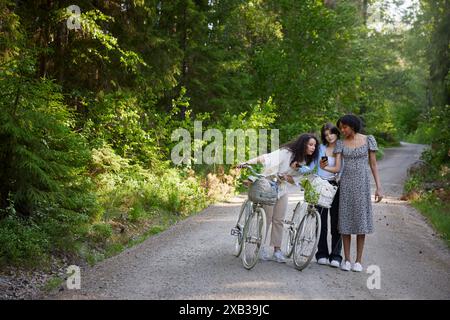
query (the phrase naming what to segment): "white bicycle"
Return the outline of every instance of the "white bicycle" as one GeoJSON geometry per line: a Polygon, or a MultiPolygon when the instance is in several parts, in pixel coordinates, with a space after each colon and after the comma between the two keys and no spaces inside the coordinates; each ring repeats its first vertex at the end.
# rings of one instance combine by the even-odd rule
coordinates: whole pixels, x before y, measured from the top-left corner
{"type": "MultiPolygon", "coordinates": [[[[236,236],[234,254],[236,257],[241,256],[244,267],[249,270],[255,266],[259,259],[260,250],[265,240],[267,223],[265,210],[263,209],[263,205],[273,205],[273,203],[268,203],[263,200],[252,201],[250,197],[242,204],[240,211],[235,227],[231,229],[231,235],[236,236]]],[[[256,172],[250,165],[247,165],[242,168],[248,168],[254,176],[248,178],[252,178],[251,182],[254,184],[258,179],[267,179],[272,183],[277,184],[281,181],[277,175],[265,176],[256,172]]]]}
{"type": "Polygon", "coordinates": [[[308,266],[315,254],[320,236],[321,225],[321,221],[319,213],[314,204],[308,203],[306,200],[298,202],[294,210],[291,218],[284,221],[285,226],[284,231],[282,247],[283,254],[288,258],[293,257],[293,261],[295,266],[298,270],[302,270],[308,266]]]}

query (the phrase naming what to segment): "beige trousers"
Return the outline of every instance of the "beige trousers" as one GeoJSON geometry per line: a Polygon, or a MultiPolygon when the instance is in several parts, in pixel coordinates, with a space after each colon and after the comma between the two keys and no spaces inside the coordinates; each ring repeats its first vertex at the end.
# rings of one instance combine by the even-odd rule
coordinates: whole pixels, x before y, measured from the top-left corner
{"type": "Polygon", "coordinates": [[[268,231],[271,224],[272,228],[270,238],[270,246],[281,247],[283,232],[283,222],[288,204],[288,194],[285,194],[278,199],[274,206],[263,206],[266,213],[267,222],[266,231],[266,236],[269,236],[268,231]]]}

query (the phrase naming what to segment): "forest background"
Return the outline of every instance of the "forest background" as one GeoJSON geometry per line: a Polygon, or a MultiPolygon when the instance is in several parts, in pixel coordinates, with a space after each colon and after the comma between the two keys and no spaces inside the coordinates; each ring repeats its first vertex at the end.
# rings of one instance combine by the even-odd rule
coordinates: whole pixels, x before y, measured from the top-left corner
{"type": "Polygon", "coordinates": [[[381,148],[398,145],[400,141],[429,144],[423,155],[423,164],[410,176],[405,192],[424,213],[438,214],[436,228],[449,241],[449,140],[449,57],[450,1],[416,0],[340,0],[336,1],[302,0],[48,0],[42,1],[0,0],[0,263],[4,265],[41,266],[63,256],[95,263],[165,229],[174,223],[239,190],[238,172],[230,165],[205,164],[175,165],[171,160],[171,150],[178,143],[170,138],[175,129],[183,128],[193,133],[194,121],[202,121],[203,130],[214,128],[224,133],[228,129],[279,129],[281,145],[304,132],[318,132],[322,124],[350,112],[361,116],[367,134],[374,134],[381,148]]]}

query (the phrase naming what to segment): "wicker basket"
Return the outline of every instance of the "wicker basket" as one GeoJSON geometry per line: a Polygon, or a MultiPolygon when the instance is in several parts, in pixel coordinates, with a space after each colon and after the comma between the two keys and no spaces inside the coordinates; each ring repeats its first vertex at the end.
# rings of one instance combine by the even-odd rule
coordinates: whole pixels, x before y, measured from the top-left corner
{"type": "Polygon", "coordinates": [[[276,202],[278,198],[278,189],[277,184],[266,179],[262,178],[255,181],[250,187],[249,191],[248,196],[251,201],[255,203],[259,203],[264,205],[273,206],[276,202]]]}

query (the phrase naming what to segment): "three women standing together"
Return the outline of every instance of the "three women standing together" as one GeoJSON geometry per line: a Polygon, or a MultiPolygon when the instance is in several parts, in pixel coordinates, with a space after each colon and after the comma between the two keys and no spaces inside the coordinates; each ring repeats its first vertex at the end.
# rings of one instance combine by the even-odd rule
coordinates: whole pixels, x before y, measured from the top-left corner
{"type": "MultiPolygon", "coordinates": [[[[321,132],[322,142],[321,146],[313,134],[303,134],[295,141],[287,144],[275,151],[247,161],[248,164],[263,163],[265,175],[279,173],[284,174],[284,180],[293,184],[297,184],[301,175],[317,168],[317,175],[339,187],[330,210],[318,207],[321,218],[321,231],[316,258],[319,264],[330,265],[346,271],[352,270],[358,272],[362,271],[362,257],[365,239],[365,235],[373,232],[373,217],[370,192],[370,185],[369,166],[372,172],[376,186],[375,198],[376,202],[382,201],[382,194],[376,160],[377,143],[374,137],[361,134],[361,121],[356,115],[345,115],[338,120],[336,127],[329,123],[323,126],[321,132]],[[357,234],[357,251],[355,263],[351,264],[350,251],[352,234],[357,234]],[[327,240],[328,228],[328,211],[331,219],[331,251],[329,250],[327,240]],[[344,260],[342,261],[341,253],[342,243],[344,247],[344,260]],[[344,135],[343,139],[339,140],[340,134],[344,135]]],[[[274,247],[273,260],[280,262],[286,262],[280,250],[282,235],[283,222],[287,207],[288,197],[286,182],[282,182],[279,191],[278,199],[273,207],[265,207],[267,215],[267,231],[272,223],[272,231],[270,237],[270,246],[274,247]]],[[[270,258],[265,248],[261,258],[265,260],[270,258]]]]}

